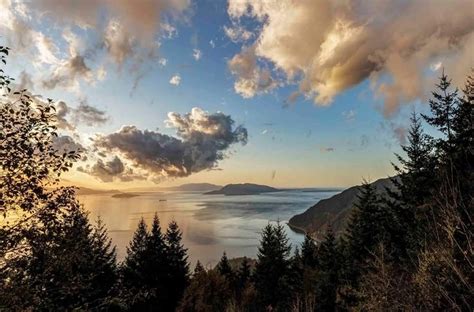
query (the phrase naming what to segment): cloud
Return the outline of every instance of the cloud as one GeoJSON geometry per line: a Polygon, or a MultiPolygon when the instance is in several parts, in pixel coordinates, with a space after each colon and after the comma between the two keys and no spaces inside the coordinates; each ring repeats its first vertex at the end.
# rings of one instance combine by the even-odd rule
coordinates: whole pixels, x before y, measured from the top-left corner
{"type": "Polygon", "coordinates": [[[79,55],[77,55],[69,59],[61,61],[53,72],[49,77],[42,81],[42,87],[49,89],[53,89],[59,86],[75,90],[79,88],[78,78],[82,78],[91,83],[93,79],[92,70],[87,66],[83,57],[79,55]]]}
{"type": "Polygon", "coordinates": [[[140,73],[145,59],[156,58],[160,40],[175,36],[177,32],[174,24],[186,19],[191,0],[152,0],[142,1],[138,4],[127,0],[89,0],[85,1],[67,0],[48,0],[26,1],[0,0],[0,31],[10,47],[20,54],[27,57],[39,72],[53,72],[50,76],[41,79],[45,88],[63,87],[78,91],[80,80],[90,83],[104,79],[103,63],[111,61],[121,67],[126,64],[132,73],[140,73]],[[52,37],[44,30],[43,23],[49,23],[57,29],[65,29],[62,38],[52,37]]]}
{"type": "Polygon", "coordinates": [[[320,150],[321,154],[322,153],[334,152],[335,150],[335,148],[333,147],[321,147],[320,150]]]}
{"type": "Polygon", "coordinates": [[[110,160],[105,162],[101,159],[99,159],[91,166],[89,165],[85,167],[78,167],[77,171],[81,172],[86,173],[97,178],[103,182],[111,182],[117,180],[124,182],[129,182],[135,180],[145,180],[146,176],[141,175],[134,172],[132,168],[127,168],[119,157],[115,156],[110,160]]]}
{"type": "Polygon", "coordinates": [[[228,66],[231,72],[237,79],[234,85],[234,90],[244,98],[250,98],[260,93],[267,93],[277,86],[274,79],[273,79],[269,70],[265,68],[261,68],[257,66],[257,59],[253,48],[245,48],[241,53],[236,55],[228,62],[228,66]]]}
{"type": "Polygon", "coordinates": [[[197,49],[193,49],[193,58],[197,61],[201,59],[202,55],[202,54],[201,50],[197,49]]]}
{"type": "Polygon", "coordinates": [[[224,32],[226,35],[231,41],[235,43],[248,41],[249,40],[253,37],[253,33],[249,31],[240,25],[234,25],[230,27],[224,26],[224,32]]]}
{"type": "Polygon", "coordinates": [[[176,86],[180,85],[181,81],[181,76],[179,74],[175,74],[174,77],[173,75],[169,81],[169,83],[176,86]]]}
{"type": "Polygon", "coordinates": [[[350,110],[348,111],[344,111],[343,110],[342,115],[346,121],[354,121],[356,116],[356,112],[354,110],[350,110]]]}
{"type": "Polygon", "coordinates": [[[109,116],[103,111],[93,106],[89,105],[85,99],[80,101],[79,106],[75,108],[70,106],[63,101],[59,101],[56,105],[57,127],[60,129],[71,130],[75,130],[77,125],[98,126],[105,124],[109,120],[109,116]]]}
{"type": "Polygon", "coordinates": [[[168,61],[166,60],[168,59],[161,57],[163,58],[159,58],[158,62],[160,66],[164,67],[165,66],[166,66],[168,61]]]}
{"type": "MultiPolygon", "coordinates": [[[[93,140],[93,146],[97,152],[104,155],[119,154],[134,167],[146,173],[147,177],[156,182],[164,178],[185,177],[197,172],[204,170],[214,169],[220,160],[224,159],[227,150],[234,144],[238,143],[247,144],[247,130],[241,126],[234,126],[234,121],[230,116],[219,112],[210,114],[198,108],[193,108],[191,113],[183,115],[172,112],[168,114],[167,127],[176,129],[177,138],[155,131],[141,130],[134,126],[123,126],[119,131],[106,135],[98,135],[93,140]]],[[[98,163],[98,168],[104,167],[105,163],[98,163]]]]}
{"type": "MultiPolygon", "coordinates": [[[[284,85],[298,83],[298,88],[292,100],[301,95],[312,98],[317,105],[329,105],[335,96],[367,79],[371,80],[373,92],[384,102],[383,111],[386,117],[394,115],[402,103],[424,98],[431,84],[427,70],[431,65],[441,61],[448,68],[450,63],[455,84],[460,85],[472,64],[472,53],[474,46],[474,8],[471,0],[438,1],[337,1],[327,0],[313,1],[273,0],[264,1],[228,0],[228,14],[235,25],[254,25],[254,41],[249,49],[248,42],[232,60],[249,59],[244,71],[236,71],[229,65],[236,79],[236,85],[243,85],[262,64],[272,64],[272,70],[284,74],[280,82],[284,85]],[[383,12],[397,12],[389,15],[383,12]]],[[[258,87],[249,92],[243,92],[236,87],[236,92],[245,97],[250,97],[259,93],[258,87]]]]}
{"type": "Polygon", "coordinates": [[[214,40],[210,40],[209,43],[212,48],[215,48],[216,46],[214,40]]]}
{"type": "Polygon", "coordinates": [[[77,142],[71,137],[66,135],[62,135],[62,136],[55,137],[53,140],[53,148],[61,154],[63,153],[67,153],[71,151],[79,152],[81,151],[85,151],[85,149],[81,144],[77,142]]]}

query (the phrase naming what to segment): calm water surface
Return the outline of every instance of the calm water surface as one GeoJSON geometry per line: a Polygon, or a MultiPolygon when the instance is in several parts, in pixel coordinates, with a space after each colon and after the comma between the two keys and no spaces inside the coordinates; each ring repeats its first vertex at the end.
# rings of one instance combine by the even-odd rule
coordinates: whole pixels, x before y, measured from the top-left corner
{"type": "MultiPolygon", "coordinates": [[[[159,217],[163,230],[172,219],[176,220],[183,232],[183,242],[188,251],[190,263],[194,263],[198,260],[207,265],[213,265],[218,261],[225,250],[229,257],[249,256],[256,257],[261,229],[270,222],[280,221],[285,224],[294,215],[302,212],[320,200],[334,195],[338,191],[312,190],[290,190],[282,192],[243,196],[205,195],[201,193],[185,192],[153,193],[140,193],[140,196],[128,198],[114,198],[109,195],[83,195],[78,197],[84,205],[85,209],[89,211],[91,220],[95,220],[99,215],[106,224],[111,238],[116,246],[119,260],[125,256],[126,248],[141,216],[149,226],[156,212],[159,217]]],[[[295,233],[286,227],[288,235],[293,247],[300,244],[304,239],[303,235],[295,233]]]]}

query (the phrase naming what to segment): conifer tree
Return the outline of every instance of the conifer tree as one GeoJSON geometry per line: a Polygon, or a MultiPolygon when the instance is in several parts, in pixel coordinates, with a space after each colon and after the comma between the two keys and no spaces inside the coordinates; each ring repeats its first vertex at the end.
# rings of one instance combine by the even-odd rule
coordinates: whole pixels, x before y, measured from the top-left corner
{"type": "Polygon", "coordinates": [[[455,115],[458,104],[458,93],[457,89],[453,91],[451,89],[451,81],[444,72],[444,71],[439,79],[439,82],[436,86],[439,91],[432,92],[433,99],[429,101],[431,111],[431,115],[423,115],[424,119],[431,125],[443,133],[446,139],[445,140],[441,139],[437,141],[438,147],[443,154],[449,158],[453,152],[454,134],[454,128],[453,130],[455,115]]]}
{"type": "Polygon", "coordinates": [[[316,266],[316,253],[317,249],[316,245],[314,241],[308,233],[306,233],[305,238],[301,246],[301,251],[302,261],[304,265],[313,268],[316,266]]]}
{"type": "Polygon", "coordinates": [[[200,274],[206,271],[205,269],[199,260],[196,263],[195,270],[194,268],[193,276],[200,274]]]}
{"type": "Polygon", "coordinates": [[[348,222],[345,238],[347,242],[345,254],[349,261],[347,269],[346,276],[355,286],[359,277],[365,271],[367,259],[379,243],[385,242],[389,239],[387,230],[393,222],[393,218],[389,210],[384,207],[374,186],[365,181],[362,186],[352,213],[348,222]]]}
{"type": "Polygon", "coordinates": [[[91,239],[92,241],[92,254],[94,258],[93,266],[96,273],[93,280],[93,284],[92,288],[99,293],[99,296],[103,297],[108,296],[110,300],[116,295],[116,285],[118,277],[116,254],[116,247],[112,245],[112,242],[107,233],[106,227],[101,218],[99,216],[92,231],[91,239]]]}
{"type": "Polygon", "coordinates": [[[289,258],[291,247],[288,242],[288,238],[282,225],[278,222],[277,225],[268,224],[263,230],[259,248],[258,249],[258,261],[256,265],[255,276],[255,282],[261,309],[265,309],[270,307],[279,311],[284,311],[289,308],[291,294],[287,291],[289,287],[288,283],[289,273],[289,267],[290,263],[289,258]]]}
{"type": "Polygon", "coordinates": [[[153,294],[153,299],[149,301],[151,305],[158,306],[168,297],[168,259],[166,251],[166,247],[158,216],[155,212],[150,232],[147,238],[144,265],[145,274],[144,276],[146,280],[144,282],[153,294]]]}
{"type": "Polygon", "coordinates": [[[229,283],[232,283],[234,278],[234,273],[231,267],[227,257],[226,252],[224,252],[217,266],[218,272],[223,276],[224,276],[229,283]]]}
{"type": "Polygon", "coordinates": [[[131,307],[137,309],[144,309],[143,305],[149,300],[147,288],[145,284],[146,273],[146,264],[148,237],[148,233],[146,224],[143,218],[141,218],[135,231],[132,240],[127,248],[127,254],[121,269],[122,281],[124,288],[126,299],[131,307]]]}
{"type": "Polygon", "coordinates": [[[174,311],[179,301],[183,295],[185,289],[189,281],[189,265],[187,261],[188,258],[187,253],[187,249],[182,246],[182,233],[175,221],[171,221],[165,235],[166,251],[168,262],[167,268],[168,272],[168,284],[167,286],[169,294],[164,310],[167,311],[174,311]]]}
{"type": "Polygon", "coordinates": [[[247,257],[244,257],[241,263],[237,273],[238,278],[239,282],[239,287],[242,288],[244,287],[246,283],[250,281],[251,275],[251,267],[249,261],[247,257]]]}
{"type": "Polygon", "coordinates": [[[434,190],[436,183],[436,163],[433,153],[433,149],[432,140],[423,132],[420,118],[414,112],[410,118],[411,124],[408,135],[408,145],[403,145],[402,148],[406,155],[406,159],[397,153],[396,156],[400,165],[392,164],[397,174],[391,181],[395,188],[386,188],[388,196],[387,203],[393,213],[394,219],[391,228],[392,242],[395,250],[392,256],[407,260],[412,263],[415,258],[417,252],[421,246],[424,232],[427,225],[423,220],[423,206],[431,196],[434,190]]]}
{"type": "Polygon", "coordinates": [[[316,311],[335,311],[337,307],[337,294],[339,286],[339,278],[340,258],[337,246],[336,239],[331,227],[329,227],[322,242],[318,248],[317,254],[318,254],[317,278],[316,283],[316,311]]]}

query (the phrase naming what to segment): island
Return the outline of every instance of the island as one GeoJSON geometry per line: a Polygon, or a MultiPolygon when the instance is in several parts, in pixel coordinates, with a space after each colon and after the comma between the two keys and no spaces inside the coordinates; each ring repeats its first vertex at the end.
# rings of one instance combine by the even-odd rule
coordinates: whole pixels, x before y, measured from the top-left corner
{"type": "Polygon", "coordinates": [[[278,192],[282,190],[268,186],[248,183],[244,183],[242,184],[229,184],[225,186],[220,189],[204,193],[206,195],[218,195],[220,194],[228,196],[243,195],[257,195],[263,193],[278,192]]]}
{"type": "Polygon", "coordinates": [[[140,196],[139,194],[131,193],[118,193],[111,196],[113,198],[130,198],[140,196]]]}

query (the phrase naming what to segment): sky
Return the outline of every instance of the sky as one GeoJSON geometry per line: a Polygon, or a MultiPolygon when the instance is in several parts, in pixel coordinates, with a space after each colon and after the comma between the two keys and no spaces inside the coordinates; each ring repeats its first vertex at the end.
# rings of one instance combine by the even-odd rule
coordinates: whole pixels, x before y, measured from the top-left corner
{"type": "Polygon", "coordinates": [[[55,143],[60,150],[80,149],[84,156],[65,177],[67,183],[103,189],[164,186],[204,182],[219,184],[251,182],[281,187],[341,187],[359,184],[363,179],[374,180],[394,174],[391,163],[405,141],[411,112],[427,112],[427,103],[434,84],[443,69],[453,80],[453,84],[461,87],[474,62],[474,2],[465,0],[374,1],[324,0],[214,0],[141,0],[137,1],[115,0],[47,0],[25,1],[0,0],[0,44],[12,48],[5,71],[16,78],[16,86],[55,101],[61,135],[55,143]]]}

